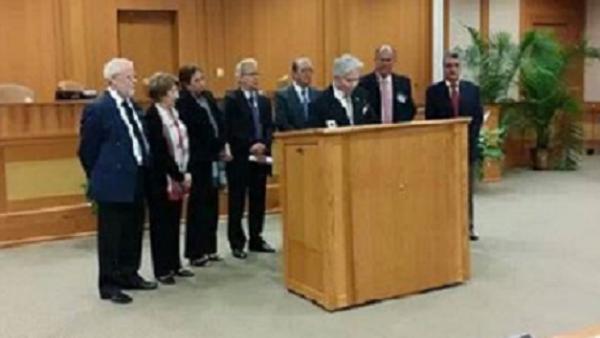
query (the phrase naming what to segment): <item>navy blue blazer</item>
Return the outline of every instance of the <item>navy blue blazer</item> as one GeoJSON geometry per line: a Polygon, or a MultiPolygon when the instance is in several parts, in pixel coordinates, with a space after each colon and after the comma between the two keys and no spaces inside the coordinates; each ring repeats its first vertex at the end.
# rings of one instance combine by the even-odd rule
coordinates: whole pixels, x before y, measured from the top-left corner
{"type": "MultiPolygon", "coordinates": [[[[285,131],[308,128],[308,116],[305,118],[302,104],[293,84],[291,84],[275,93],[275,123],[278,130],[285,131]]],[[[309,102],[314,102],[319,95],[318,91],[312,87],[308,87],[309,102]]]]}
{"type": "MultiPolygon", "coordinates": [[[[459,116],[472,118],[469,128],[469,152],[470,162],[473,163],[478,159],[479,155],[478,142],[480,130],[483,122],[483,109],[480,98],[480,91],[478,86],[468,81],[459,81],[459,116]]],[[[454,117],[453,109],[448,88],[444,80],[432,85],[427,89],[426,96],[426,106],[425,115],[427,120],[436,119],[448,119],[454,117]]]]}
{"type": "MultiPolygon", "coordinates": [[[[392,78],[393,116],[393,122],[397,123],[399,122],[410,121],[414,118],[415,112],[415,106],[412,95],[411,80],[407,77],[395,74],[391,74],[392,78]]],[[[379,84],[376,73],[370,73],[361,78],[360,82],[360,86],[368,92],[368,98],[371,106],[374,110],[378,120],[381,124],[381,96],[379,84]]]]}
{"type": "MultiPolygon", "coordinates": [[[[115,101],[107,91],[85,107],[82,116],[80,128],[80,143],[78,152],[79,158],[88,180],[88,196],[97,202],[118,202],[129,203],[134,202],[135,196],[138,171],[138,165],[133,153],[132,142],[126,126],[121,117],[115,101]]],[[[143,125],[142,111],[134,104],[139,119],[143,125]]]]}

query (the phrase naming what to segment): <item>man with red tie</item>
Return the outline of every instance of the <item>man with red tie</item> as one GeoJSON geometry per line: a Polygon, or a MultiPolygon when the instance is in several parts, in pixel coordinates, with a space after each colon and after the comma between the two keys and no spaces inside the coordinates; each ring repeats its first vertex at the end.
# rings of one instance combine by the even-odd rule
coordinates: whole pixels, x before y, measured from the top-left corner
{"type": "Polygon", "coordinates": [[[427,120],[438,119],[447,119],[459,117],[468,117],[472,118],[469,128],[469,216],[469,227],[470,239],[474,241],[478,240],[478,236],[475,232],[473,218],[473,196],[474,170],[479,155],[478,150],[478,140],[481,127],[483,120],[483,108],[481,104],[479,87],[468,81],[460,80],[461,66],[459,56],[455,53],[447,53],[444,57],[443,61],[444,71],[444,80],[432,85],[427,89],[426,96],[426,106],[425,115],[427,120]]]}

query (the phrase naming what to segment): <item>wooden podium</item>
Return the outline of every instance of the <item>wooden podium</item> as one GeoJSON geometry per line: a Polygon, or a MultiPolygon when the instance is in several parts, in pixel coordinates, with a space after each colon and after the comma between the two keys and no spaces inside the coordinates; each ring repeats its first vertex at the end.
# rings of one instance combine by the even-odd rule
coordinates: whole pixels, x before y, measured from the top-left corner
{"type": "Polygon", "coordinates": [[[280,151],[280,193],[283,215],[285,285],[288,289],[318,303],[329,311],[373,301],[409,294],[466,281],[470,273],[468,230],[468,152],[467,148],[468,118],[454,120],[424,121],[393,125],[380,125],[310,130],[277,134],[280,151]]]}

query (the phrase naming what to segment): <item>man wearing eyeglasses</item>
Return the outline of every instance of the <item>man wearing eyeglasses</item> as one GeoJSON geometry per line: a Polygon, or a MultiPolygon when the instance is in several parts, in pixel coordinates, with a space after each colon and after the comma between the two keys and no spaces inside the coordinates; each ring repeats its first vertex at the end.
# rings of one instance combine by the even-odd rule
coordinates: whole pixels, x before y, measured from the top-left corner
{"type": "Polygon", "coordinates": [[[469,230],[470,240],[476,241],[480,238],[475,231],[473,213],[473,186],[475,178],[474,172],[478,157],[478,140],[481,127],[483,120],[483,109],[480,98],[480,92],[479,87],[469,81],[461,80],[461,66],[458,54],[454,53],[447,53],[444,57],[443,61],[444,71],[444,80],[434,84],[427,89],[426,96],[426,106],[425,115],[427,120],[440,119],[446,119],[462,117],[468,117],[472,118],[469,128],[469,230]]]}

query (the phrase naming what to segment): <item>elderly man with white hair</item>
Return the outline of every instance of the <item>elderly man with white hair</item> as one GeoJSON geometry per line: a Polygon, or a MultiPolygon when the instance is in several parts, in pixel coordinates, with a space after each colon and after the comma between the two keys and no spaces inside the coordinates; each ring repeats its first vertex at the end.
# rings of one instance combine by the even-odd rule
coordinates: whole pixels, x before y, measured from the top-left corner
{"type": "Polygon", "coordinates": [[[390,45],[385,44],[376,48],[374,56],[375,68],[373,72],[366,75],[361,79],[359,85],[367,91],[370,104],[378,115],[378,121],[384,124],[403,122],[412,120],[415,114],[415,106],[412,95],[412,88],[410,79],[408,77],[394,73],[393,68],[396,62],[396,50],[390,45]]]}
{"type": "Polygon", "coordinates": [[[333,67],[333,82],[309,108],[310,120],[310,125],[314,127],[327,127],[357,125],[369,124],[377,122],[377,118],[368,103],[367,94],[362,88],[357,87],[360,77],[360,72],[364,64],[355,57],[349,54],[345,54],[335,60],[333,67]]]}
{"type": "Polygon", "coordinates": [[[99,266],[99,290],[101,299],[108,300],[118,304],[126,304],[131,302],[132,298],[123,292],[124,289],[148,290],[157,288],[157,284],[143,279],[138,273],[140,267],[144,218],[144,207],[146,179],[151,152],[145,135],[140,109],[132,100],[136,80],[133,63],[128,59],[116,58],[106,63],[104,70],[104,77],[108,84],[107,90],[93,102],[86,106],[81,119],[79,157],[87,178],[89,197],[98,203],[98,220],[97,235],[99,266]]]}
{"type": "Polygon", "coordinates": [[[249,251],[267,253],[276,251],[261,237],[264,225],[266,197],[266,181],[271,169],[267,161],[271,149],[273,126],[270,100],[259,92],[258,71],[258,64],[256,60],[249,58],[239,62],[236,67],[236,76],[239,88],[228,93],[225,98],[224,103],[225,122],[224,126],[226,143],[230,146],[232,160],[227,165],[228,193],[229,210],[228,215],[228,237],[233,256],[239,259],[246,259],[245,245],[248,241],[249,251]],[[246,195],[249,198],[248,218],[249,238],[247,238],[241,224],[245,206],[246,195]]]}
{"type": "Polygon", "coordinates": [[[292,62],[291,69],[291,75],[293,82],[275,93],[275,120],[278,131],[287,131],[308,128],[308,122],[309,112],[308,108],[311,102],[315,101],[319,93],[312,85],[313,66],[310,59],[306,57],[299,57],[292,62]]]}

